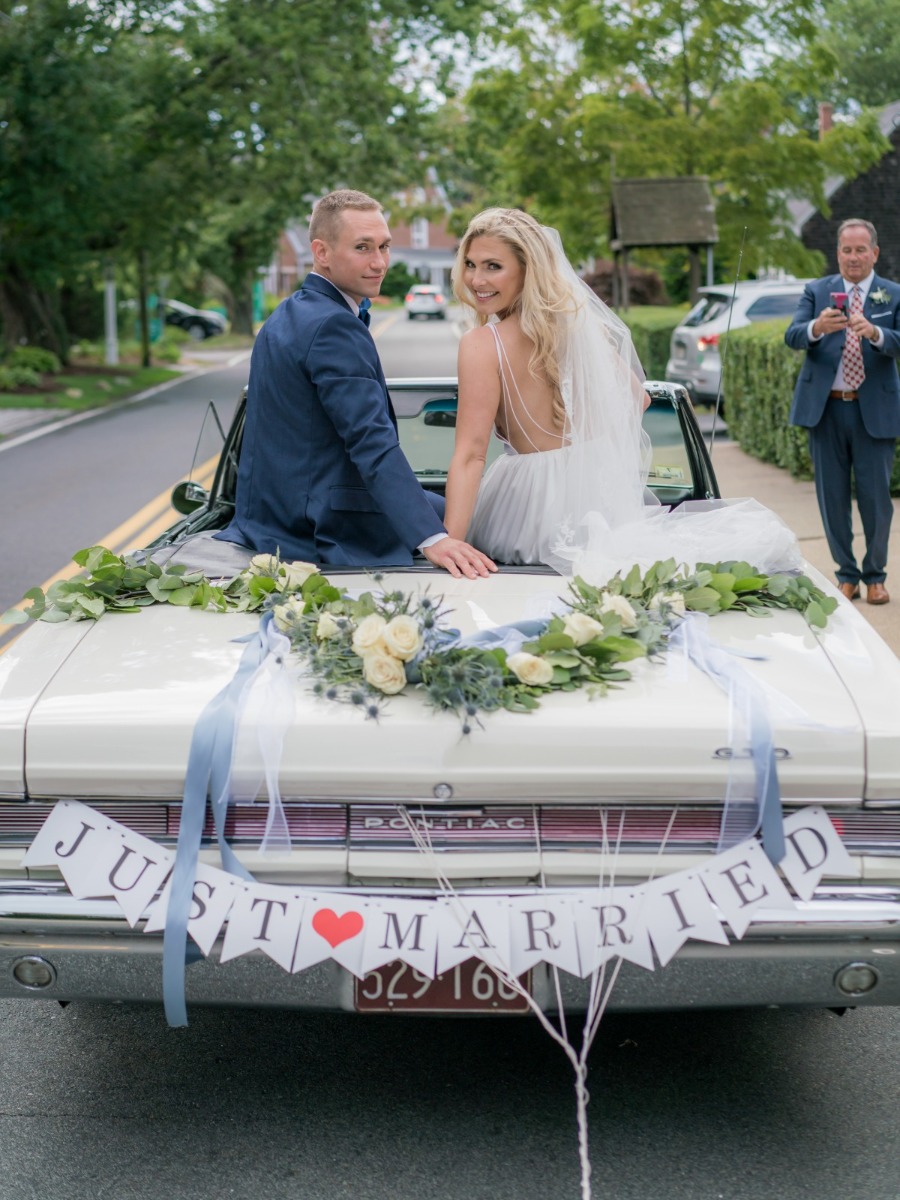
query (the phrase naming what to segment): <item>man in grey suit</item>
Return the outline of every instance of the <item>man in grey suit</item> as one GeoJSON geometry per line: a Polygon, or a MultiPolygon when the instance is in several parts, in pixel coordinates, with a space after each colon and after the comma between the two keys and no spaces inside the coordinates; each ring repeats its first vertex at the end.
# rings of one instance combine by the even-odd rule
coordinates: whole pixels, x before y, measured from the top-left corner
{"type": "Polygon", "coordinates": [[[837,579],[841,591],[851,601],[860,595],[860,581],[865,582],[869,604],[887,604],[890,598],[885,585],[889,535],[893,508],[890,486],[896,439],[900,433],[900,383],[896,361],[900,355],[900,286],[873,273],[879,253],[876,229],[867,220],[849,219],[839,226],[837,256],[840,274],[827,276],[807,286],[784,340],[793,349],[806,351],[790,410],[790,424],[808,428],[818,502],[830,550],[837,565],[837,579]],[[861,569],[858,565],[852,546],[851,473],[867,546],[861,569]]]}
{"type": "Polygon", "coordinates": [[[391,236],[380,203],[360,191],[339,190],[317,201],[309,228],[314,267],[301,289],[279,306],[260,330],[253,351],[233,521],[216,537],[258,550],[316,562],[368,567],[410,564],[416,551],[455,576],[483,577],[496,569],[490,559],[464,541],[449,537],[442,523],[443,497],[422,490],[399,445],[396,421],[375,346],[368,328],[368,306],[378,293],[389,262],[391,236]]]}

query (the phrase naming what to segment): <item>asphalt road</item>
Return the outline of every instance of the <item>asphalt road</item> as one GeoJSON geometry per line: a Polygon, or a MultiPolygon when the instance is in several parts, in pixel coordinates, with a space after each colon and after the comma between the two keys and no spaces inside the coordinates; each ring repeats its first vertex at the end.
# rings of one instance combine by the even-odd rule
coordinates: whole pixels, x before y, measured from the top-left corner
{"type": "MultiPolygon", "coordinates": [[[[0,1200],[578,1200],[573,1081],[563,1054],[532,1021],[421,1021],[265,1012],[194,1010],[188,1030],[170,1031],[156,1008],[0,1001],[0,1200]]],[[[900,1193],[900,1012],[872,1009],[837,1016],[828,1012],[748,1011],[606,1017],[592,1055],[590,1120],[595,1200],[896,1200],[900,1193]]],[[[246,374],[246,363],[183,381],[152,399],[5,451],[0,458],[1,608],[64,565],[71,550],[100,539],[180,479],[189,468],[205,403],[215,397],[225,422],[246,374]]],[[[453,374],[456,344],[451,325],[408,321],[390,314],[376,319],[386,374],[453,374]]]]}
{"type": "MultiPolygon", "coordinates": [[[[111,544],[107,535],[126,526],[119,551],[139,545],[162,530],[177,519],[166,498],[176,483],[189,477],[193,463],[202,464],[219,451],[222,442],[207,411],[212,402],[226,431],[249,370],[249,357],[217,352],[213,340],[203,345],[195,361],[206,368],[137,403],[111,408],[79,423],[43,432],[41,436],[4,449],[0,455],[0,575],[0,614],[20,600],[27,589],[41,585],[69,563],[73,552],[94,544],[111,544]],[[210,355],[224,364],[209,370],[210,355]],[[140,512],[148,521],[129,519],[140,512]],[[242,360],[229,366],[224,363],[237,357],[242,360]]],[[[376,314],[373,328],[388,376],[455,375],[457,342],[453,322],[408,321],[401,309],[376,314]]]]}

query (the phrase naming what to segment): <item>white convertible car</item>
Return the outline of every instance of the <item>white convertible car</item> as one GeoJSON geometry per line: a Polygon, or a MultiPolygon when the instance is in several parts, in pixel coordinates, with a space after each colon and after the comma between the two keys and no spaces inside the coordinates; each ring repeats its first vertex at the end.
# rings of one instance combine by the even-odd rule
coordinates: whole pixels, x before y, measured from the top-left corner
{"type": "MultiPolygon", "coordinates": [[[[183,982],[188,1003],[372,1011],[509,1012],[525,1010],[524,989],[545,1010],[585,1011],[599,972],[616,966],[609,1007],[643,1009],[773,1005],[840,1007],[900,1003],[900,663],[867,623],[843,600],[820,633],[795,611],[715,616],[711,631],[765,699],[789,855],[776,870],[754,836],[722,844],[723,813],[751,751],[730,726],[728,701],[718,684],[686,657],[631,663],[632,681],[593,701],[579,690],[547,695],[534,712],[492,711],[464,735],[457,717],[427,708],[413,689],[386,702],[375,720],[296,681],[279,754],[280,838],[260,848],[274,805],[264,789],[228,805],[221,834],[244,873],[228,868],[209,812],[201,813],[199,864],[189,863],[188,960],[183,982]]],[[[163,992],[164,930],[191,750],[201,713],[234,676],[259,618],[159,604],[138,613],[31,627],[0,658],[0,997],[160,1002],[163,992]]],[[[439,593],[463,635],[517,622],[566,588],[545,566],[505,568],[489,580],[455,581],[425,565],[385,574],[378,587],[439,593]]],[[[653,402],[645,418],[655,446],[651,486],[666,503],[717,495],[715,478],[684,391],[669,385],[651,385],[653,402]]],[[[454,418],[455,384],[447,380],[391,384],[408,454],[424,482],[442,485],[454,418]]],[[[192,512],[154,548],[158,558],[190,546],[229,516],[244,413],[238,411],[210,496],[182,487],[179,502],[192,512]]],[[[329,572],[347,590],[372,588],[371,577],[329,572]]]]}

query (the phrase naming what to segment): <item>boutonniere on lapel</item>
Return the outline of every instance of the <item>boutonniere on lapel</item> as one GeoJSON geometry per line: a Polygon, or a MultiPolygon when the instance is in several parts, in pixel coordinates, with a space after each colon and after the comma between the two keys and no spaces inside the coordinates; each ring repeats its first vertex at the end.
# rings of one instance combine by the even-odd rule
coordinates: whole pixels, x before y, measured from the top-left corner
{"type": "Polygon", "coordinates": [[[881,287],[870,293],[870,297],[869,297],[873,304],[882,305],[890,303],[891,298],[890,294],[882,287],[881,287]]]}

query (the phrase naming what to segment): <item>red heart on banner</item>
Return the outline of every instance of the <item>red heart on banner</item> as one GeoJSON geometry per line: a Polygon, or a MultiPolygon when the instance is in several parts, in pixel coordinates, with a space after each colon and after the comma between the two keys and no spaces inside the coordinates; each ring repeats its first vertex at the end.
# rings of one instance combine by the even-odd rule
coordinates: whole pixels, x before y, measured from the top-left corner
{"type": "Polygon", "coordinates": [[[334,948],[340,944],[354,937],[362,930],[364,923],[363,915],[352,910],[339,917],[331,908],[316,911],[312,919],[312,928],[334,948]]]}

